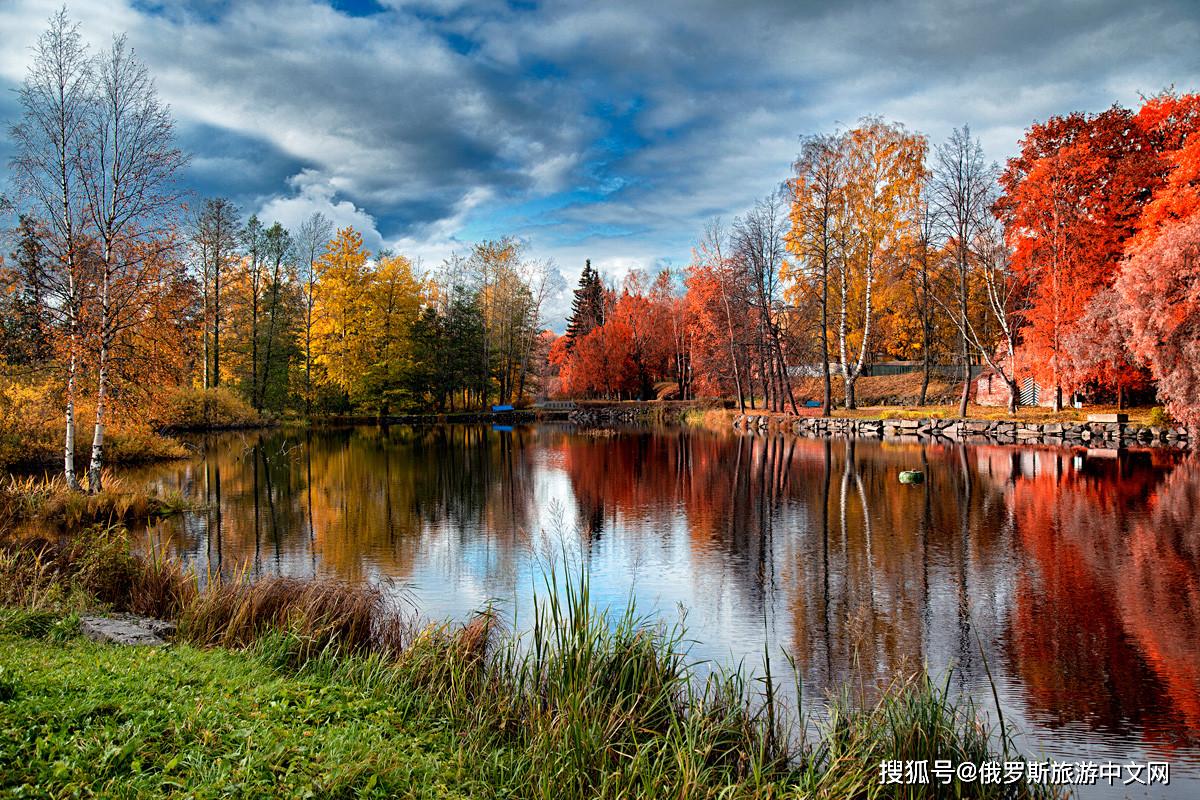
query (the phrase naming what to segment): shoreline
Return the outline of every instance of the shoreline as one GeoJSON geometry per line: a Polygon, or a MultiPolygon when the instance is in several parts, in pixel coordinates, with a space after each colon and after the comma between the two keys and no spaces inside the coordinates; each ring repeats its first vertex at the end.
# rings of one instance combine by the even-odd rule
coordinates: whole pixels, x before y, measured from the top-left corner
{"type": "Polygon", "coordinates": [[[1091,421],[1079,422],[1045,422],[975,419],[950,419],[930,417],[912,419],[893,417],[796,417],[786,414],[735,414],[731,427],[742,432],[778,432],[807,437],[846,436],[868,439],[892,439],[911,441],[940,441],[948,443],[965,443],[1045,445],[1115,450],[1138,446],[1191,450],[1192,444],[1189,430],[1181,426],[1160,427],[1124,422],[1091,421]]]}

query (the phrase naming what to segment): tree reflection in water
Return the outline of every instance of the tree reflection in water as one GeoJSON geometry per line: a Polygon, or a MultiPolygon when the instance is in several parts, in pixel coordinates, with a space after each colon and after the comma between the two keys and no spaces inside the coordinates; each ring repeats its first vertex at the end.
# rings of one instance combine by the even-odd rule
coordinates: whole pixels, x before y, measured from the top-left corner
{"type": "Polygon", "coordinates": [[[531,591],[543,554],[567,544],[588,558],[596,596],[619,604],[632,590],[644,610],[669,614],[684,603],[697,655],[758,661],[765,645],[785,648],[795,659],[811,695],[848,681],[874,687],[927,664],[936,673],[953,664],[958,687],[977,692],[985,682],[983,651],[1010,712],[1036,733],[1100,747],[1136,746],[1196,759],[1200,741],[1200,534],[1193,516],[1200,503],[1200,463],[1163,451],[1136,451],[1103,458],[1062,449],[814,439],[665,429],[596,434],[551,425],[499,431],[484,426],[402,427],[226,435],[201,439],[196,460],[144,470],[145,479],[191,493],[206,502],[205,510],[168,522],[157,532],[204,570],[336,575],[350,581],[389,581],[411,585],[421,609],[432,616],[465,615],[492,598],[519,604],[531,591]],[[899,470],[922,468],[925,484],[900,485],[899,470]]]}

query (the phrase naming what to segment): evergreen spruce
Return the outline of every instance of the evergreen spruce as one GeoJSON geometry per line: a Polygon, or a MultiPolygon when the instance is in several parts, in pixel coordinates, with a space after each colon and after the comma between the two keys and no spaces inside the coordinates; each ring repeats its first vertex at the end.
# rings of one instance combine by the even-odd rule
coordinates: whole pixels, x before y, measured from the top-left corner
{"type": "Polygon", "coordinates": [[[577,339],[587,335],[593,329],[604,324],[604,290],[598,272],[592,269],[588,258],[579,281],[578,287],[574,292],[574,298],[566,332],[568,351],[572,350],[577,339]]]}

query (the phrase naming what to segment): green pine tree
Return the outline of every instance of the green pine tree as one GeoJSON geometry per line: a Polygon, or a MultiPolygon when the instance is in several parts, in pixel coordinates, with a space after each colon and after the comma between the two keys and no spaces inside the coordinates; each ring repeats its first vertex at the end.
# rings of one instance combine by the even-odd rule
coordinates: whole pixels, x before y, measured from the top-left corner
{"type": "Polygon", "coordinates": [[[578,287],[574,292],[574,296],[566,332],[568,351],[572,350],[576,341],[586,335],[595,328],[604,324],[604,290],[598,272],[593,270],[588,258],[579,281],[578,287]]]}

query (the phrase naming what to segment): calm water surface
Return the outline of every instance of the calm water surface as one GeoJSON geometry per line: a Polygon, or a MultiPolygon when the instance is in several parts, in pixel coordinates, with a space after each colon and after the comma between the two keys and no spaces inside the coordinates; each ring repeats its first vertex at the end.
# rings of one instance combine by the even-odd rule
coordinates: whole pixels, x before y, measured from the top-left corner
{"type": "Polygon", "coordinates": [[[1063,760],[1169,760],[1173,785],[1150,793],[1083,791],[1092,795],[1200,797],[1200,465],[1167,451],[1135,451],[1107,457],[1068,450],[783,438],[668,429],[591,433],[545,424],[508,430],[466,426],[230,434],[195,440],[196,457],[131,474],[207,502],[206,510],[168,521],[152,532],[203,570],[249,569],[256,574],[323,575],[379,583],[414,604],[427,618],[464,617],[492,601],[521,626],[547,564],[580,558],[589,565],[596,602],[621,607],[632,594],[640,610],[674,620],[684,613],[695,657],[760,665],[765,650],[794,656],[810,699],[834,687],[878,682],[925,665],[963,692],[994,708],[984,658],[995,679],[1007,720],[1024,732],[1020,743],[1029,752],[1063,760]],[[925,485],[901,486],[898,471],[925,469],[925,485]]]}

